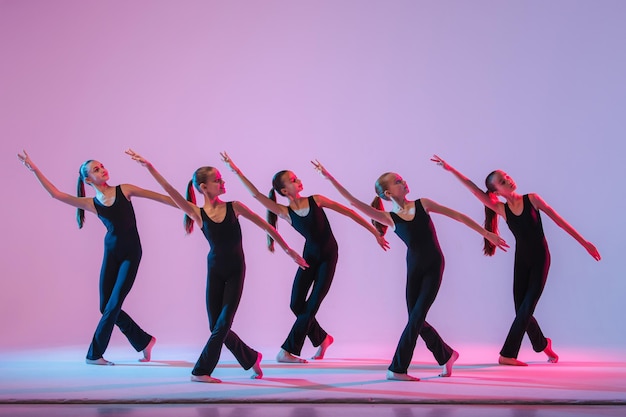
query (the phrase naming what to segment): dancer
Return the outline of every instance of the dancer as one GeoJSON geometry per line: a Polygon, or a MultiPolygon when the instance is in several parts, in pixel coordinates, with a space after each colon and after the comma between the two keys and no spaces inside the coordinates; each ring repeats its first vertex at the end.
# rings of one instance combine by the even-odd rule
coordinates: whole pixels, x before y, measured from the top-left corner
{"type": "MultiPolygon", "coordinates": [[[[498,170],[492,172],[487,176],[485,181],[487,192],[483,191],[470,180],[435,154],[431,160],[450,172],[466,186],[485,206],[485,227],[489,230],[497,232],[497,215],[503,216],[516,240],[514,268],[514,299],[516,315],[500,353],[499,365],[528,366],[517,359],[524,333],[527,333],[535,352],[544,352],[548,357],[548,362],[554,363],[558,362],[558,355],[553,351],[551,339],[545,337],[533,315],[534,311],[545,285],[550,264],[550,254],[543,230],[540,211],[546,213],[558,226],[562,228],[583,246],[593,258],[598,261],[602,258],[594,245],[586,240],[537,194],[533,193],[522,195],[516,193],[516,184],[504,171],[498,170]],[[502,196],[507,203],[500,202],[497,196],[502,196]]],[[[490,242],[485,242],[484,253],[490,257],[496,251],[490,242]]]]}
{"type": "Polygon", "coordinates": [[[202,230],[211,247],[207,260],[208,265],[206,299],[206,304],[211,334],[192,372],[191,380],[197,382],[218,383],[222,381],[211,376],[220,356],[222,345],[226,345],[244,369],[253,369],[252,379],[260,379],[263,375],[260,364],[263,355],[248,346],[230,329],[242,295],[245,271],[245,262],[242,244],[241,230],[238,217],[243,216],[272,236],[289,256],[303,269],[308,266],[305,260],[290,248],[274,228],[238,201],[222,202],[219,196],[225,193],[225,183],[219,171],[212,167],[202,167],[196,170],[187,188],[187,199],[174,189],[160,173],[143,157],[129,149],[126,153],[146,168],[155,179],[172,198],[179,208],[185,212],[185,229],[188,234],[192,232],[194,222],[202,225],[202,230]],[[197,206],[193,187],[204,196],[204,203],[202,207],[197,206]]]}
{"type": "Polygon", "coordinates": [[[102,163],[95,160],[87,160],[80,166],[76,197],[60,191],[44,175],[24,150],[22,154],[18,154],[18,159],[33,173],[44,188],[53,198],[77,208],[77,221],[80,229],[84,223],[84,212],[88,211],[97,215],[107,228],[104,244],[105,249],[99,282],[101,318],[96,329],[86,357],[86,363],[93,365],[114,365],[103,357],[109,343],[113,328],[116,324],[135,349],[144,354],[139,362],[150,362],[152,349],[157,339],[142,330],[122,308],[122,304],[132,287],[136,277],[142,253],[140,240],[137,229],[135,215],[131,201],[132,196],[146,198],[176,207],[173,201],[170,197],[129,184],[113,186],[108,184],[109,173],[102,163]],[[96,196],[92,198],[85,197],[84,183],[94,188],[96,196]]]}
{"type": "Polygon", "coordinates": [[[354,206],[376,222],[381,234],[385,233],[388,226],[393,227],[394,231],[407,246],[407,275],[406,300],[409,316],[408,322],[401,336],[391,364],[387,372],[387,380],[419,381],[419,378],[409,375],[408,371],[418,337],[421,336],[439,364],[444,367],[440,377],[448,377],[452,375],[452,367],[460,355],[444,342],[438,333],[425,319],[440,287],[444,268],[444,257],[439,245],[434,226],[429,213],[438,213],[459,221],[480,234],[503,250],[508,246],[505,241],[496,234],[486,230],[465,215],[426,198],[410,201],[406,199],[409,189],[402,177],[396,173],[389,172],[380,176],[375,184],[377,196],[371,206],[359,200],[343,187],[323,166],[319,161],[312,161],[316,170],[324,177],[354,206]],[[394,202],[391,212],[385,212],[381,199],[394,202]]]}
{"type": "MultiPolygon", "coordinates": [[[[352,210],[321,195],[303,197],[299,195],[303,189],[301,181],[290,171],[280,171],[274,176],[269,197],[263,196],[234,163],[224,151],[221,155],[224,163],[236,174],[253,197],[268,209],[268,222],[276,226],[277,215],[292,225],[306,239],[303,256],[311,267],[305,271],[299,270],[295,277],[292,289],[290,307],[297,318],[291,329],[276,358],[277,362],[290,363],[308,363],[305,359],[299,357],[307,335],[314,346],[319,348],[311,359],[320,360],[324,358],[326,350],[335,340],[320,326],[315,316],[332,283],[338,256],[338,246],[323,208],[329,208],[352,219],[372,233],[380,246],[385,250],[389,247],[387,242],[372,225],[352,210]],[[276,203],[275,192],[289,199],[289,206],[276,203]]],[[[268,237],[268,248],[273,251],[273,240],[268,237]]]]}

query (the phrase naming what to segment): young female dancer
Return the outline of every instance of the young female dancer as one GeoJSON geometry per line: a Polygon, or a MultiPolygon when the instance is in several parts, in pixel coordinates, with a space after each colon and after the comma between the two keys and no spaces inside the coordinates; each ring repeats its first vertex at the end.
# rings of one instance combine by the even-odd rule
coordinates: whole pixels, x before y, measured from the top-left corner
{"type": "Polygon", "coordinates": [[[406,199],[409,189],[405,181],[397,173],[386,173],[380,176],[375,185],[377,196],[371,206],[357,199],[340,184],[317,160],[313,164],[318,172],[329,181],[351,204],[378,223],[379,230],[384,234],[388,226],[394,227],[394,231],[407,246],[407,276],[406,299],[409,316],[408,322],[401,336],[391,364],[387,372],[387,380],[417,381],[420,379],[407,374],[418,336],[422,336],[428,348],[443,367],[442,377],[451,377],[453,364],[460,355],[446,344],[434,328],[425,320],[428,311],[434,301],[440,287],[444,268],[444,258],[438,242],[434,226],[430,217],[430,212],[442,214],[460,222],[471,228],[502,249],[508,247],[505,241],[496,234],[484,229],[471,219],[465,215],[426,198],[410,201],[406,199]],[[391,212],[384,211],[381,199],[394,202],[391,212]]]}
{"type": "Polygon", "coordinates": [[[211,334],[192,372],[191,381],[217,383],[222,381],[210,376],[217,364],[224,343],[245,370],[253,368],[252,379],[259,379],[263,375],[260,365],[262,355],[248,346],[230,329],[242,295],[245,271],[245,265],[239,216],[243,216],[272,236],[289,256],[303,269],[308,266],[304,259],[291,249],[274,228],[238,201],[226,202],[221,201],[219,196],[225,193],[225,183],[219,171],[212,167],[202,167],[196,170],[187,188],[187,199],[174,189],[160,173],[146,159],[129,149],[125,152],[134,160],[143,165],[185,213],[185,228],[188,234],[192,232],[194,222],[202,225],[202,230],[211,247],[208,258],[206,302],[211,334]],[[202,207],[197,207],[193,187],[204,196],[204,203],[202,207]]]}
{"type": "Polygon", "coordinates": [[[34,163],[25,150],[18,158],[36,177],[44,188],[53,198],[77,208],[77,221],[80,229],[84,222],[84,211],[92,212],[102,220],[107,229],[104,243],[105,251],[99,280],[101,318],[96,329],[86,357],[86,363],[94,365],[114,365],[102,357],[109,343],[113,328],[116,324],[135,349],[144,353],[141,362],[150,362],[152,349],[156,341],[154,337],[142,330],[122,308],[122,304],[131,289],[136,277],[142,253],[133,207],[130,201],[132,197],[143,197],[176,207],[170,197],[129,184],[113,186],[108,185],[109,173],[100,162],[93,160],[86,161],[80,166],[76,197],[59,191],[44,175],[34,163]],[[85,197],[85,183],[93,187],[96,194],[94,198],[85,197]]]}
{"type": "MultiPolygon", "coordinates": [[[[312,359],[323,359],[327,348],[333,343],[334,339],[319,324],[315,317],[324,298],[328,293],[334,274],[338,256],[338,247],[323,208],[329,208],[352,219],[372,233],[381,247],[385,250],[389,247],[387,242],[374,227],[352,210],[321,195],[305,197],[299,196],[303,188],[301,182],[292,171],[280,171],[274,176],[269,198],[260,193],[256,187],[249,181],[225,152],[220,154],[226,165],[238,176],[248,191],[262,204],[268,209],[268,222],[275,226],[278,215],[289,223],[306,239],[303,256],[311,267],[305,271],[300,270],[296,274],[292,289],[290,307],[297,318],[276,359],[278,362],[293,363],[307,363],[299,356],[307,335],[314,346],[319,347],[312,359]],[[275,195],[276,192],[290,200],[288,206],[277,204],[275,195]]],[[[268,239],[269,250],[273,251],[273,241],[268,239]]]]}
{"type": "MultiPolygon", "coordinates": [[[[488,230],[497,231],[497,214],[504,218],[516,240],[514,268],[514,299],[516,315],[500,353],[499,365],[528,366],[524,362],[517,360],[524,333],[527,333],[535,351],[545,353],[548,357],[548,362],[554,363],[558,362],[558,356],[552,349],[552,341],[544,336],[533,314],[546,282],[550,261],[550,254],[544,234],[540,213],[542,211],[581,244],[593,258],[599,261],[601,257],[594,245],[586,240],[536,193],[521,195],[516,193],[516,184],[504,171],[498,170],[492,172],[487,176],[485,181],[487,192],[483,191],[470,180],[435,154],[431,160],[450,172],[466,186],[485,206],[485,225],[488,230]],[[506,204],[499,201],[498,196],[505,198],[506,204]]],[[[485,241],[484,253],[489,256],[494,255],[495,248],[485,241]]]]}

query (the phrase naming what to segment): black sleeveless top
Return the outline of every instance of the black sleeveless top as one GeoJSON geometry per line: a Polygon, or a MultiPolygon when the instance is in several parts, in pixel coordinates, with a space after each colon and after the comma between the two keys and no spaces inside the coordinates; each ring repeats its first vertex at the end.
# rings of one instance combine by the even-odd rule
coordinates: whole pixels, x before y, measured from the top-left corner
{"type": "Polygon", "coordinates": [[[415,201],[415,214],[413,219],[409,221],[403,219],[393,211],[390,214],[395,225],[395,232],[398,236],[407,246],[407,263],[416,262],[425,267],[436,261],[440,262],[443,261],[443,255],[439,244],[434,226],[430,217],[423,207],[420,199],[415,201]]]}
{"type": "Polygon", "coordinates": [[[529,199],[528,194],[523,195],[523,208],[522,213],[518,216],[511,212],[508,203],[505,203],[506,223],[513,234],[516,240],[516,254],[542,252],[547,250],[547,243],[544,234],[540,213],[538,209],[534,208],[529,199]]]}
{"type": "Polygon", "coordinates": [[[222,222],[217,223],[210,219],[202,207],[201,209],[202,225],[202,230],[210,245],[210,251],[208,255],[208,260],[218,261],[225,264],[233,262],[239,263],[244,260],[241,229],[239,222],[232,206],[232,202],[226,202],[226,214],[222,222]]]}
{"type": "Polygon", "coordinates": [[[338,250],[338,246],[325,213],[316,203],[312,195],[308,197],[309,207],[309,213],[305,216],[298,216],[289,206],[288,210],[292,225],[305,239],[304,257],[311,256],[318,258],[326,256],[336,255],[338,250]]]}
{"type": "Polygon", "coordinates": [[[121,185],[117,185],[115,200],[111,206],[106,206],[94,197],[94,205],[98,216],[107,228],[107,233],[105,237],[105,248],[110,249],[118,248],[133,249],[141,249],[139,235],[137,230],[135,213],[131,202],[126,198],[121,189],[121,185]]]}

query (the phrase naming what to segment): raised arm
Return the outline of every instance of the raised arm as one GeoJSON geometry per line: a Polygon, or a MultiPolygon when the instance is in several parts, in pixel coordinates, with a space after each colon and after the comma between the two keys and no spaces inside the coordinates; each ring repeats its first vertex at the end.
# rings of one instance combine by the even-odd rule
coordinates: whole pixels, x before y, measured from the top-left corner
{"type": "Polygon", "coordinates": [[[240,215],[249,220],[262,229],[274,239],[278,243],[288,256],[290,256],[302,269],[306,269],[309,265],[307,263],[297,252],[290,248],[286,242],[276,229],[242,203],[233,200],[233,207],[236,215],[240,215]]]}
{"type": "Polygon", "coordinates": [[[328,179],[331,183],[343,197],[347,199],[350,203],[367,216],[378,222],[387,226],[393,227],[394,224],[389,213],[377,209],[359,200],[355,197],[336,180],[325,168],[318,160],[314,161],[311,161],[315,168],[324,178],[328,179]]]}
{"type": "Polygon", "coordinates": [[[421,198],[420,200],[424,208],[428,212],[432,212],[444,215],[464,224],[504,251],[510,246],[497,234],[486,230],[468,216],[457,211],[441,205],[432,200],[425,198],[421,198]]]}
{"type": "Polygon", "coordinates": [[[433,155],[431,161],[435,162],[445,170],[450,172],[474,195],[485,205],[503,217],[505,216],[504,204],[491,198],[488,193],[479,188],[475,183],[470,180],[449,164],[437,155],[433,155]]]}
{"type": "Polygon", "coordinates": [[[256,199],[268,210],[280,217],[289,221],[288,207],[277,203],[260,192],[247,178],[235,164],[226,152],[220,152],[223,161],[230,170],[236,174],[245,187],[255,199],[256,199]]]}
{"type": "Polygon", "coordinates": [[[320,195],[314,195],[317,204],[321,207],[326,207],[350,218],[373,234],[379,244],[383,250],[387,250],[390,246],[384,237],[376,229],[372,224],[359,215],[353,210],[339,203],[320,195]]]}
{"type": "Polygon", "coordinates": [[[155,201],[177,208],[179,208],[178,206],[170,196],[159,193],[149,190],[130,184],[123,184],[122,186],[127,196],[130,197],[137,196],[135,197],[146,198],[155,201]]]}
{"type": "Polygon", "coordinates": [[[134,160],[143,166],[147,168],[150,173],[169,195],[175,204],[197,223],[202,223],[202,219],[200,213],[200,209],[194,204],[188,201],[158,172],[150,162],[132,150],[130,148],[124,152],[127,154],[134,160]]]}
{"type": "Polygon", "coordinates": [[[529,194],[529,199],[536,208],[544,212],[560,227],[575,239],[578,243],[582,245],[593,258],[598,261],[602,259],[596,247],[592,243],[588,241],[573,227],[565,220],[550,206],[537,194],[529,194]]]}
{"type": "Polygon", "coordinates": [[[46,177],[35,164],[25,150],[22,155],[18,153],[17,157],[24,165],[28,169],[33,172],[36,177],[45,190],[49,193],[51,197],[62,202],[77,208],[85,210],[96,214],[96,210],[93,202],[93,198],[85,197],[78,197],[61,191],[51,182],[46,177]]]}

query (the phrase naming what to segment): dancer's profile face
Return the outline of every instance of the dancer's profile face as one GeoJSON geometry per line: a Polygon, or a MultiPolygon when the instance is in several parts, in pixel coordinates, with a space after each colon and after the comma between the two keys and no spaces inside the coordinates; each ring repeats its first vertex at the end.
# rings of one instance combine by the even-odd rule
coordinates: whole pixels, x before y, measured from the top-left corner
{"type": "Polygon", "coordinates": [[[108,171],[101,162],[94,160],[87,165],[88,170],[88,174],[86,178],[85,177],[85,182],[92,185],[98,185],[106,183],[109,179],[109,175],[108,171]]]}
{"type": "Polygon", "coordinates": [[[495,192],[499,195],[506,195],[510,194],[516,190],[516,184],[512,178],[504,171],[498,170],[493,177],[491,182],[491,186],[495,192]]]}
{"type": "Polygon", "coordinates": [[[397,198],[402,198],[409,193],[409,188],[406,182],[399,174],[395,173],[390,173],[385,176],[384,180],[386,187],[385,194],[390,198],[394,197],[397,198]]]}
{"type": "Polygon", "coordinates": [[[208,175],[207,180],[204,184],[207,194],[215,196],[224,194],[226,191],[225,182],[222,178],[221,174],[216,168],[212,173],[208,175]]]}
{"type": "Polygon", "coordinates": [[[303,190],[303,186],[301,181],[292,171],[286,171],[282,176],[283,189],[281,190],[284,195],[296,195],[303,190]]]}

